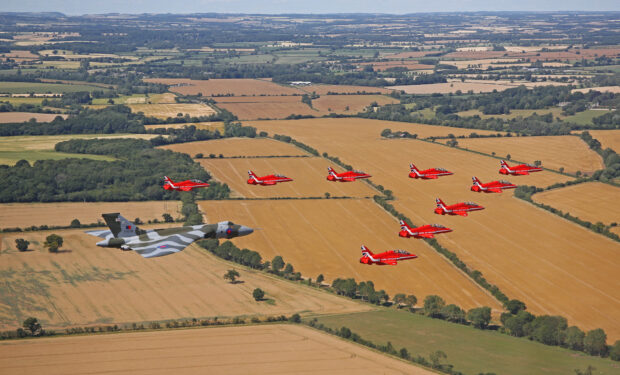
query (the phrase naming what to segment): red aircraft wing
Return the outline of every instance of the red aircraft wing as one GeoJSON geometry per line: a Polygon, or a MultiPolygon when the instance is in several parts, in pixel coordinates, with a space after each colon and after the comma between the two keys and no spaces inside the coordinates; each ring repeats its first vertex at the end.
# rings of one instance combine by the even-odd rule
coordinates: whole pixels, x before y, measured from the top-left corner
{"type": "Polygon", "coordinates": [[[432,233],[422,233],[417,235],[420,237],[427,238],[434,238],[434,234],[432,233]]]}
{"type": "Polygon", "coordinates": [[[489,188],[486,190],[492,192],[497,193],[502,193],[502,189],[500,188],[489,188]]]}
{"type": "Polygon", "coordinates": [[[386,265],[397,265],[397,261],[392,259],[381,259],[380,262],[386,265]]]}
{"type": "Polygon", "coordinates": [[[514,174],[519,175],[529,175],[529,172],[527,171],[515,171],[514,174]]]}
{"type": "Polygon", "coordinates": [[[453,210],[452,212],[456,214],[464,217],[468,216],[468,215],[467,211],[461,210],[453,210]]]}

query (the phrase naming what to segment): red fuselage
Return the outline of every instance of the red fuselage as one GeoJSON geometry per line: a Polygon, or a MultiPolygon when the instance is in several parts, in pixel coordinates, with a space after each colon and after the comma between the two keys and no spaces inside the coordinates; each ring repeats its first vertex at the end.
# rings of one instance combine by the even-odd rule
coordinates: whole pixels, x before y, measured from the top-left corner
{"type": "Polygon", "coordinates": [[[436,179],[441,176],[445,176],[452,175],[453,173],[442,168],[433,168],[424,170],[420,170],[416,168],[412,163],[410,169],[409,177],[417,179],[436,179]]]}
{"type": "Polygon", "coordinates": [[[502,161],[500,170],[499,171],[500,174],[509,175],[516,175],[514,176],[523,175],[528,175],[529,173],[542,171],[542,168],[530,165],[524,164],[513,166],[509,166],[504,162],[502,161]]]}
{"type": "Polygon", "coordinates": [[[189,180],[177,182],[171,180],[167,180],[162,187],[167,190],[184,191],[190,191],[196,188],[208,187],[210,184],[197,180],[189,180]]]}
{"type": "Polygon", "coordinates": [[[370,265],[397,265],[397,261],[412,259],[417,258],[417,255],[402,251],[396,250],[392,250],[377,254],[371,254],[363,255],[360,259],[360,263],[370,265]]]}
{"type": "Polygon", "coordinates": [[[260,177],[256,175],[250,171],[249,174],[249,178],[247,181],[248,184],[257,185],[267,186],[271,186],[281,182],[287,182],[294,180],[285,176],[276,174],[277,175],[269,175],[260,177]]]}
{"type": "Polygon", "coordinates": [[[472,202],[463,202],[451,205],[446,205],[441,201],[437,198],[437,208],[433,211],[437,214],[446,215],[453,215],[468,216],[468,212],[475,211],[483,210],[484,207],[472,202]]]}
{"type": "Polygon", "coordinates": [[[500,193],[506,189],[513,189],[517,187],[517,186],[507,181],[502,180],[498,181],[494,181],[487,183],[482,183],[475,178],[473,184],[471,187],[471,191],[477,192],[494,193],[500,193]]]}
{"type": "Polygon", "coordinates": [[[372,176],[364,172],[356,171],[348,171],[340,173],[336,173],[333,169],[329,168],[329,173],[326,179],[329,181],[350,182],[354,181],[358,179],[362,179],[371,177],[372,176]]]}
{"type": "Polygon", "coordinates": [[[435,234],[447,233],[452,231],[452,229],[439,225],[432,225],[428,224],[420,227],[412,228],[407,225],[401,225],[401,230],[399,233],[399,237],[410,238],[412,237],[417,238],[434,238],[435,234]]]}

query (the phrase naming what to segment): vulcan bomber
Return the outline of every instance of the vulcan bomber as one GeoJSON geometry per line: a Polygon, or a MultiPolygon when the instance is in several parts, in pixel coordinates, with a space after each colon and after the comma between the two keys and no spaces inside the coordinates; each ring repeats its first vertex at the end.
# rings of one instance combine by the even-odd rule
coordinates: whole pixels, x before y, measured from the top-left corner
{"type": "Polygon", "coordinates": [[[223,221],[216,224],[206,224],[159,229],[141,230],[118,213],[108,213],[102,215],[110,230],[100,230],[86,231],[87,234],[103,238],[101,242],[97,242],[96,246],[119,248],[127,251],[132,250],[138,252],[142,257],[149,258],[163,256],[182,251],[196,240],[208,238],[231,238],[248,235],[253,232],[252,228],[235,224],[229,221],[223,221]]]}

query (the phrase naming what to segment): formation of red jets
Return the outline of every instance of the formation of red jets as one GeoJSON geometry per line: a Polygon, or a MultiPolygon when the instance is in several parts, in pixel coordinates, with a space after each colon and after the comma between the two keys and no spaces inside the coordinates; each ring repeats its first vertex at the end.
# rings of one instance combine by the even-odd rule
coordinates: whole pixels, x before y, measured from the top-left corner
{"type": "MultiPolygon", "coordinates": [[[[372,253],[366,246],[362,246],[362,256],[359,263],[370,265],[396,265],[399,260],[416,259],[416,255],[403,250],[392,250],[376,254],[372,253]]],[[[429,239],[438,234],[452,232],[450,228],[437,224],[429,224],[413,228],[404,221],[400,220],[400,237],[408,238],[429,239]]],[[[472,202],[461,202],[447,206],[440,198],[436,198],[436,206],[434,213],[441,215],[451,215],[468,216],[468,212],[483,210],[484,207],[472,202]]],[[[483,184],[477,177],[472,177],[471,191],[489,193],[500,193],[506,189],[513,189],[518,186],[505,180],[494,181],[483,184]]],[[[294,180],[284,175],[276,174],[258,176],[251,170],[247,172],[249,176],[247,183],[252,185],[271,186],[281,182],[289,182],[294,180]]],[[[428,180],[454,174],[444,168],[432,168],[424,170],[418,169],[414,164],[410,164],[409,178],[428,180]]],[[[350,182],[371,177],[368,173],[357,171],[348,171],[337,173],[332,167],[328,167],[328,173],[326,180],[334,182],[350,182]]],[[[163,188],[167,190],[190,191],[195,188],[207,187],[210,185],[200,180],[190,180],[175,182],[165,175],[163,188]]],[[[525,164],[510,166],[503,160],[501,160],[499,173],[506,175],[528,175],[533,172],[543,171],[541,167],[525,164]]]]}

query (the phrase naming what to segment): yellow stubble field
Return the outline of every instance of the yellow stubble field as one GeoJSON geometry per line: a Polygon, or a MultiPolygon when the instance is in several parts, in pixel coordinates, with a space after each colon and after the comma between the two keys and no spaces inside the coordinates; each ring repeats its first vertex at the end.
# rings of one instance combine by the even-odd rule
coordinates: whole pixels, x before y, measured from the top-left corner
{"type": "Polygon", "coordinates": [[[200,163],[215,179],[225,183],[236,193],[241,196],[251,198],[302,197],[323,197],[326,192],[335,197],[371,197],[378,193],[361,181],[341,183],[326,180],[327,174],[327,167],[331,165],[339,172],[343,170],[323,158],[311,157],[295,158],[243,158],[221,159],[197,159],[200,163]],[[263,186],[247,184],[249,169],[259,176],[274,174],[282,174],[293,179],[295,181],[281,183],[271,186],[263,186]]]}
{"type": "Polygon", "coordinates": [[[590,182],[542,192],[531,196],[535,201],[541,203],[551,206],[593,223],[600,222],[608,225],[614,222],[620,223],[620,188],[610,185],[597,182],[590,182]]]}
{"type": "MultiPolygon", "coordinates": [[[[620,266],[620,258],[616,256],[620,248],[618,243],[513,197],[511,192],[500,194],[482,194],[469,191],[474,174],[484,182],[505,177],[498,174],[499,164],[497,159],[428,142],[409,140],[382,140],[377,135],[383,128],[404,129],[396,124],[369,120],[335,119],[314,120],[249,122],[260,130],[289,135],[323,152],[338,156],[345,162],[373,174],[372,181],[393,191],[397,199],[393,205],[417,224],[438,223],[452,228],[454,232],[439,237],[439,242],[455,253],[470,266],[481,271],[488,281],[499,286],[509,297],[524,301],[532,312],[538,314],[560,314],[583,329],[604,328],[611,342],[620,337],[620,278],[617,271],[620,266]],[[447,204],[465,201],[474,201],[486,207],[484,211],[472,213],[469,217],[442,217],[433,213],[435,197],[441,197],[447,204]],[[456,174],[433,181],[411,180],[407,176],[409,162],[415,162],[420,168],[445,167],[456,174]]],[[[544,170],[529,176],[508,177],[511,182],[544,187],[570,178],[544,170]]]]}
{"type": "Polygon", "coordinates": [[[400,238],[398,221],[369,199],[341,200],[297,200],[224,202],[202,201],[198,203],[210,223],[227,217],[236,222],[243,223],[261,229],[246,237],[237,239],[237,244],[257,251],[268,260],[279,254],[286,262],[291,263],[303,276],[315,278],[322,273],[329,284],[336,278],[354,278],[359,281],[373,280],[376,290],[385,289],[391,297],[398,292],[417,295],[420,305],[426,295],[436,294],[441,296],[449,303],[455,303],[466,309],[481,306],[491,306],[495,312],[502,308],[500,304],[421,240],[400,238]],[[402,261],[396,266],[371,266],[359,263],[362,244],[376,253],[394,249],[403,249],[418,255],[417,259],[402,261]]]}
{"type": "Polygon", "coordinates": [[[506,157],[509,153],[512,159],[532,163],[536,160],[540,160],[543,166],[557,170],[562,167],[567,173],[574,173],[578,171],[589,174],[604,167],[602,158],[587,146],[588,145],[576,136],[547,136],[543,137],[513,137],[466,139],[458,140],[459,146],[489,154],[493,152],[500,157],[506,157]]]}
{"type": "Polygon", "coordinates": [[[14,340],[0,343],[0,365],[10,373],[31,374],[39,373],[42,367],[47,368],[46,373],[67,375],[88,373],[95,369],[99,372],[129,374],[192,374],[201,373],[215,375],[294,373],[315,374],[394,374],[431,375],[435,373],[357,345],[303,326],[278,324],[272,325],[229,327],[214,327],[203,329],[179,330],[49,338],[33,340],[14,340]]]}
{"type": "Polygon", "coordinates": [[[159,124],[148,125],[144,125],[146,129],[157,129],[161,128],[166,129],[170,128],[177,129],[181,129],[185,127],[194,126],[198,129],[203,130],[208,130],[212,131],[219,130],[222,134],[224,131],[224,126],[223,122],[214,121],[216,122],[208,122],[186,123],[159,124]]]}
{"type": "Polygon", "coordinates": [[[591,135],[600,142],[603,149],[610,148],[617,152],[620,152],[620,130],[587,130],[591,135]]]}
{"type": "Polygon", "coordinates": [[[174,144],[160,147],[161,148],[168,149],[177,152],[185,153],[193,157],[198,153],[202,153],[206,157],[211,153],[219,156],[221,153],[224,157],[247,156],[296,156],[309,155],[304,151],[290,144],[266,138],[227,138],[223,139],[174,144]]]}
{"type": "MultiPolygon", "coordinates": [[[[86,234],[81,230],[58,230],[53,232],[65,238],[60,254],[51,254],[42,246],[49,231],[3,234],[0,238],[0,272],[4,281],[0,286],[0,330],[16,329],[29,316],[36,316],[46,328],[61,328],[65,326],[143,322],[171,319],[223,316],[291,314],[295,312],[312,311],[342,313],[367,309],[369,307],[313,289],[270,277],[259,271],[239,270],[241,283],[231,284],[222,279],[225,272],[236,266],[221,261],[194,243],[182,252],[158,258],[147,259],[134,252],[95,246],[99,238],[86,234]],[[275,299],[275,304],[254,301],[251,293],[256,287],[266,291],[266,298],[275,299]],[[29,241],[32,251],[18,252],[15,247],[15,238],[23,238],[29,241]]],[[[233,219],[232,214],[225,219],[233,219]]]]}
{"type": "Polygon", "coordinates": [[[204,96],[215,96],[228,95],[241,96],[264,95],[284,95],[303,94],[303,91],[296,88],[277,84],[266,80],[250,79],[216,79],[202,80],[180,79],[152,78],[154,79],[145,79],[146,82],[160,83],[170,85],[170,91],[184,95],[196,95],[200,93],[204,96]]]}
{"type": "Polygon", "coordinates": [[[34,225],[38,226],[43,225],[68,226],[73,219],[78,219],[82,224],[103,223],[101,214],[106,213],[119,212],[130,221],[139,218],[144,222],[154,219],[163,220],[162,215],[166,212],[175,218],[180,217],[181,205],[179,201],[145,201],[143,202],[69,202],[47,203],[6,203],[0,204],[0,228],[27,227],[34,225]]]}
{"type": "Polygon", "coordinates": [[[188,114],[191,116],[209,116],[216,113],[213,108],[205,104],[189,103],[184,103],[182,104],[130,104],[128,105],[134,113],[143,112],[146,116],[150,116],[165,119],[170,117],[174,118],[180,113],[184,115],[188,114]]]}

